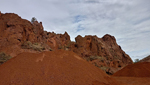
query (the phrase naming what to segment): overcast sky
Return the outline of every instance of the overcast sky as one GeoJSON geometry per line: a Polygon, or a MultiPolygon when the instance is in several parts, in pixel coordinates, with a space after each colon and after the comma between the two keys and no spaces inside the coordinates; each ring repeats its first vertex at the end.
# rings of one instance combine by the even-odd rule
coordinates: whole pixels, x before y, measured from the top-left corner
{"type": "Polygon", "coordinates": [[[56,33],[64,33],[66,30],[70,36],[72,41],[74,41],[74,38],[78,35],[80,35],[84,37],[86,35],[96,35],[100,37],[104,36],[105,34],[109,34],[116,37],[117,42],[122,48],[133,60],[137,58],[141,59],[145,57],[150,54],[150,0],[0,0],[0,10],[2,13],[6,13],[6,12],[10,13],[15,13],[22,17],[22,18],[26,19],[30,21],[32,17],[36,17],[39,22],[42,21],[45,30],[50,32],[54,31],[56,33]]]}

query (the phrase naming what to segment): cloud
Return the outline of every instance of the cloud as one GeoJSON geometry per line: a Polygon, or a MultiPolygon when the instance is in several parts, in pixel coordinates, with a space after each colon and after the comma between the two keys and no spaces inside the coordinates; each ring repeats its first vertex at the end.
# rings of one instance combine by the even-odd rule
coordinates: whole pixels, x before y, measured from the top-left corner
{"type": "Polygon", "coordinates": [[[96,35],[99,37],[101,37],[106,34],[110,34],[116,37],[117,43],[121,46],[124,51],[130,55],[133,60],[136,58],[142,58],[149,54],[150,50],[150,37],[149,39],[150,33],[150,4],[149,6],[150,0],[63,0],[65,1],[57,0],[25,0],[2,0],[0,4],[0,9],[3,13],[8,12],[12,12],[16,13],[21,16],[21,17],[26,19],[31,20],[32,17],[36,17],[38,21],[42,21],[44,26],[45,30],[49,31],[53,31],[57,33],[63,33],[67,31],[71,37],[71,40],[75,40],[73,39],[78,35],[83,35],[81,36],[90,35],[96,35]]]}

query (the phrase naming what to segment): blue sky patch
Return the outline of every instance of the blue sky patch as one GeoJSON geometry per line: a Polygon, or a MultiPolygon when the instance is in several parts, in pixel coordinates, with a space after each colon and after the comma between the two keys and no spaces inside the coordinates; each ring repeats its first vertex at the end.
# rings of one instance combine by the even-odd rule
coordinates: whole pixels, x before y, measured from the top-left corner
{"type": "Polygon", "coordinates": [[[76,31],[77,32],[81,31],[85,29],[83,26],[84,25],[79,24],[76,31]]]}
{"type": "Polygon", "coordinates": [[[78,15],[74,17],[74,19],[73,23],[77,23],[83,20],[85,20],[86,17],[83,15],[78,15]]]}

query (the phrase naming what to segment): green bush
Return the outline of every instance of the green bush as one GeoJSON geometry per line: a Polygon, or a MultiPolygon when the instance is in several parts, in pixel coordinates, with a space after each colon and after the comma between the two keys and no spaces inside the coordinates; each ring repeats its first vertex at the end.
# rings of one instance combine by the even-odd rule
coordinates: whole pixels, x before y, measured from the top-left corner
{"type": "Polygon", "coordinates": [[[1,52],[0,55],[0,65],[7,61],[8,60],[12,58],[10,55],[7,55],[3,52],[1,52]]]}

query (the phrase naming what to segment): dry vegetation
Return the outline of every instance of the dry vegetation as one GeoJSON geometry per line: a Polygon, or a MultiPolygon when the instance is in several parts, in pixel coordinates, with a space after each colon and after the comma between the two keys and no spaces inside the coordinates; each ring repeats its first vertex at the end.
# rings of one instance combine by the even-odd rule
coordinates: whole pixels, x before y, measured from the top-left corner
{"type": "Polygon", "coordinates": [[[0,55],[0,65],[7,61],[8,60],[12,58],[11,56],[6,54],[3,52],[1,52],[0,55]]]}
{"type": "Polygon", "coordinates": [[[21,47],[24,49],[32,49],[36,51],[40,51],[40,52],[44,50],[45,50],[45,46],[44,48],[40,43],[36,43],[32,44],[30,41],[26,41],[22,43],[21,47]]]}

